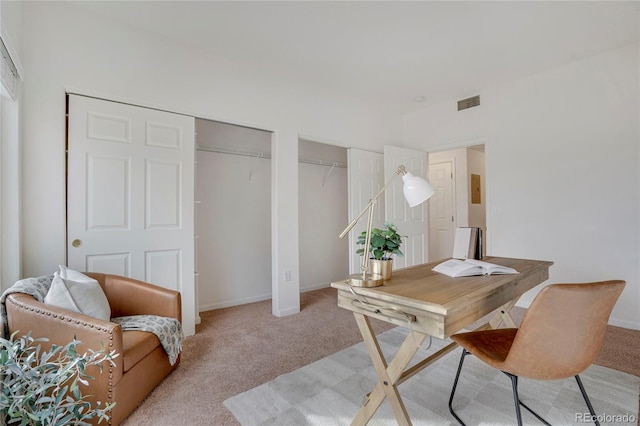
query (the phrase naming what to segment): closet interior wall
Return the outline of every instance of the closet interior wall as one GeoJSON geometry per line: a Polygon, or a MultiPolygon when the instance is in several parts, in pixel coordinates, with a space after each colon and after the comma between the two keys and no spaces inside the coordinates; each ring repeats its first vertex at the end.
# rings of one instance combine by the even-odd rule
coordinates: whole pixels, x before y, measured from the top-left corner
{"type": "MultiPolygon", "coordinates": [[[[265,131],[196,118],[196,240],[197,299],[199,312],[270,299],[272,295],[271,210],[271,133],[265,131]]],[[[347,156],[345,148],[299,139],[299,234],[300,292],[329,286],[331,282],[344,279],[348,274],[348,241],[337,238],[348,222],[347,156]]]]}
{"type": "Polygon", "coordinates": [[[299,139],[299,249],[300,291],[307,291],[330,286],[331,282],[345,279],[349,271],[349,261],[348,238],[339,239],[339,235],[349,222],[348,213],[347,149],[331,145],[299,139]]]}
{"type": "Polygon", "coordinates": [[[197,300],[199,312],[270,299],[272,294],[271,273],[271,165],[270,157],[271,132],[200,119],[196,119],[196,236],[195,240],[196,254],[197,300]]]}

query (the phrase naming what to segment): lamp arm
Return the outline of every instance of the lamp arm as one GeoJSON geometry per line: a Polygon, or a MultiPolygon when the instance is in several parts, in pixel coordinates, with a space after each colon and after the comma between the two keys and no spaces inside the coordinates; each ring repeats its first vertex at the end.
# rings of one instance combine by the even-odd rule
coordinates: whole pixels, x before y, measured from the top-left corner
{"type": "Polygon", "coordinates": [[[353,227],[357,224],[359,220],[368,210],[370,208],[374,205],[379,194],[375,196],[377,197],[372,198],[362,211],[360,212],[356,218],[352,220],[352,221],[343,231],[339,236],[340,239],[343,239],[353,227]]]}
{"type": "Polygon", "coordinates": [[[362,281],[366,280],[366,276],[368,269],[370,251],[371,231],[373,223],[374,207],[376,200],[376,196],[370,203],[367,226],[367,230],[365,242],[365,250],[363,254],[363,258],[361,267],[362,277],[362,281]]]}
{"type": "Polygon", "coordinates": [[[373,198],[369,202],[365,207],[358,215],[345,229],[339,236],[340,239],[344,238],[348,233],[357,223],[362,216],[375,204],[377,200],[395,178],[396,176],[405,174],[406,172],[404,166],[400,166],[396,172],[385,184],[373,198]]]}

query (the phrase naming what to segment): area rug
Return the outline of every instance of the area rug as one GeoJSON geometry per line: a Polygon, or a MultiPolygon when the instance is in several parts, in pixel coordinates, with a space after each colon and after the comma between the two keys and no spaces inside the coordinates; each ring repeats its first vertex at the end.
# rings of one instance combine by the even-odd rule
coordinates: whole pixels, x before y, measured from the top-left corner
{"type": "MultiPolygon", "coordinates": [[[[224,404],[243,426],[273,425],[284,426],[315,425],[319,426],[348,425],[359,410],[363,397],[372,390],[377,380],[370,358],[363,342],[341,351],[226,400],[224,404]]],[[[466,359],[454,402],[456,413],[469,425],[515,425],[515,418],[510,379],[471,356],[466,359]]],[[[414,425],[436,426],[457,424],[448,410],[448,399],[462,349],[456,349],[399,386],[401,396],[414,425]]],[[[593,365],[580,375],[601,424],[637,424],[640,378],[602,366],[593,365]]],[[[518,383],[521,400],[553,425],[578,425],[591,424],[588,410],[581,395],[575,379],[541,382],[521,378],[518,383]]],[[[378,340],[387,360],[391,359],[407,335],[407,329],[399,327],[380,334],[378,340]]],[[[385,400],[370,421],[370,425],[396,425],[390,405],[385,400]]],[[[434,338],[427,349],[428,340],[422,345],[412,363],[445,346],[449,342],[434,338]]],[[[539,426],[539,421],[523,409],[523,423],[539,426]]]]}

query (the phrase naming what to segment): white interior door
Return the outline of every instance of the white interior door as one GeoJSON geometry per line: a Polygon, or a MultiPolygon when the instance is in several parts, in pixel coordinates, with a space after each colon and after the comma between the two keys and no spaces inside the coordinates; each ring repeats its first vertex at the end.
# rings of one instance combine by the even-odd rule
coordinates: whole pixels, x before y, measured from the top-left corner
{"type": "MultiPolygon", "coordinates": [[[[386,190],[385,205],[385,221],[393,223],[397,226],[399,234],[406,237],[401,249],[405,253],[402,257],[394,256],[393,269],[425,263],[428,259],[427,216],[426,202],[411,208],[404,199],[402,178],[397,177],[386,190]]],[[[427,152],[391,146],[384,146],[384,168],[385,182],[392,178],[395,174],[399,165],[404,165],[408,171],[420,177],[427,178],[427,152]]]]}
{"type": "Polygon", "coordinates": [[[67,177],[67,262],[70,267],[83,271],[111,273],[135,278],[181,292],[183,324],[185,335],[195,334],[194,230],[194,118],[187,116],[75,95],[69,95],[69,127],[67,177]]]}
{"type": "Polygon", "coordinates": [[[429,260],[432,261],[451,257],[453,248],[454,232],[455,227],[454,216],[453,183],[452,162],[448,161],[434,164],[429,164],[429,181],[436,192],[429,201],[429,221],[430,225],[429,242],[429,260]]]}
{"type": "MultiPolygon", "coordinates": [[[[359,214],[384,185],[384,154],[350,148],[348,152],[348,179],[349,217],[344,227],[359,214]]],[[[350,256],[349,269],[352,274],[361,273],[361,256],[355,253],[358,248],[355,244],[360,233],[366,230],[367,218],[365,214],[349,233],[349,252],[350,256]]],[[[384,193],[376,203],[374,210],[374,227],[381,227],[384,221],[384,193]]]]}

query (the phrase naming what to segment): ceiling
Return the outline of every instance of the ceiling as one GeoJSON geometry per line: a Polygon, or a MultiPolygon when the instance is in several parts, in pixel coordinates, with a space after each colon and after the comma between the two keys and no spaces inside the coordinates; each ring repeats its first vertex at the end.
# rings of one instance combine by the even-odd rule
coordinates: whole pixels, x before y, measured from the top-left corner
{"type": "Polygon", "coordinates": [[[634,1],[469,1],[227,1],[81,1],[77,6],[108,16],[123,23],[204,51],[223,61],[260,74],[260,78],[274,78],[296,87],[308,87],[341,96],[357,98],[365,102],[397,107],[406,112],[445,100],[460,99],[478,94],[484,88],[546,70],[602,52],[638,42],[640,30],[640,2],[634,1]]]}

